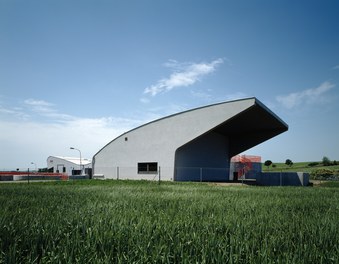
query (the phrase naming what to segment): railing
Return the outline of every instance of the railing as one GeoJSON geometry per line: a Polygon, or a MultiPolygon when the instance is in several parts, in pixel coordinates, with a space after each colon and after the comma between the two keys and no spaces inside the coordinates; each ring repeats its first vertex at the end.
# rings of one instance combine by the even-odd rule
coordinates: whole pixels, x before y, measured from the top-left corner
{"type": "Polygon", "coordinates": [[[94,168],[93,179],[127,179],[138,180],[142,179],[147,180],[153,180],[157,181],[161,180],[178,181],[192,181],[201,182],[214,181],[225,182],[230,180],[230,170],[226,168],[217,168],[195,167],[171,167],[159,166],[157,171],[150,173],[151,172],[146,173],[138,172],[138,167],[122,167],[124,166],[101,167],[98,166],[94,168]]]}

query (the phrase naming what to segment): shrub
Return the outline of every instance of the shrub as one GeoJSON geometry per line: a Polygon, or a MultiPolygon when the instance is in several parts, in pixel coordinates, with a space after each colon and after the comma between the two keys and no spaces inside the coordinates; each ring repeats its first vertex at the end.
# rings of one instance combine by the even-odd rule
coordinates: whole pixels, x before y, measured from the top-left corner
{"type": "Polygon", "coordinates": [[[319,162],[312,162],[308,164],[309,167],[313,167],[319,165],[319,162]]]}
{"type": "Polygon", "coordinates": [[[272,161],[270,160],[266,160],[264,163],[264,165],[268,167],[269,169],[269,165],[270,167],[272,165],[272,161]]]}
{"type": "Polygon", "coordinates": [[[329,158],[325,156],[324,156],[322,160],[323,165],[326,166],[330,166],[331,164],[331,162],[329,158]]]}
{"type": "Polygon", "coordinates": [[[333,177],[335,173],[333,170],[329,169],[315,169],[317,170],[313,170],[310,175],[311,177],[311,179],[320,180],[329,179],[333,177]]]}
{"type": "Polygon", "coordinates": [[[292,160],[288,159],[286,159],[285,163],[286,165],[291,167],[293,164],[292,160]]]}

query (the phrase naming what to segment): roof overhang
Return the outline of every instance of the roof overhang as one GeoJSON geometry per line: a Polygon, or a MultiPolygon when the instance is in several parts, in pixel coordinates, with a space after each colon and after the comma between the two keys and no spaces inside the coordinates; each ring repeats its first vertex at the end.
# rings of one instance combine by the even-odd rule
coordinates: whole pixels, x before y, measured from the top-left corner
{"type": "Polygon", "coordinates": [[[255,103],[252,106],[236,115],[215,128],[211,131],[226,135],[229,139],[229,156],[231,157],[251,148],[288,130],[288,125],[284,122],[264,105],[259,100],[255,99],[255,103]]]}

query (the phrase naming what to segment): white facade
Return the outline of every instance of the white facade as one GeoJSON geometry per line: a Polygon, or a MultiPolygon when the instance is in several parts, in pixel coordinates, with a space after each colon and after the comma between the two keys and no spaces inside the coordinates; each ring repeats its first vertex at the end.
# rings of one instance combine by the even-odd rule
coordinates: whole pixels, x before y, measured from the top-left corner
{"type": "Polygon", "coordinates": [[[218,180],[228,180],[229,172],[230,157],[287,130],[287,125],[271,112],[255,98],[245,99],[211,105],[179,113],[151,122],[123,134],[109,143],[93,156],[93,170],[94,177],[98,176],[106,178],[133,179],[142,179],[157,180],[160,174],[161,180],[191,180],[189,174],[202,174],[202,170],[209,169],[208,175],[219,174],[218,180]],[[252,118],[258,114],[257,122],[262,118],[265,124],[255,125],[252,118]],[[244,121],[249,121],[250,130],[244,121]],[[257,135],[262,130],[263,135],[257,135]]]}
{"type": "Polygon", "coordinates": [[[81,171],[84,173],[86,168],[92,168],[92,164],[91,160],[82,158],[81,161],[81,165],[80,162],[80,158],[72,157],[51,156],[49,156],[47,160],[47,166],[48,170],[53,168],[53,173],[65,173],[70,176],[70,174],[71,176],[73,171],[81,171]]]}

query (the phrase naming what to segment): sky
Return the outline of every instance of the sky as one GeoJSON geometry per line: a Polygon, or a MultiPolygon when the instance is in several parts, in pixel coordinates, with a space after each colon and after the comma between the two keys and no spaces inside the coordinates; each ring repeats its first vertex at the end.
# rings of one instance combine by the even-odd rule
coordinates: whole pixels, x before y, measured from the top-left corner
{"type": "Polygon", "coordinates": [[[83,157],[90,158],[114,138],[131,129],[150,121],[186,110],[215,103],[251,97],[256,97],[290,126],[288,131],[251,149],[242,154],[262,156],[262,161],[284,162],[287,158],[293,161],[320,161],[325,155],[332,160],[339,160],[339,1],[333,0],[256,0],[205,0],[30,0],[0,0],[0,169],[46,167],[48,156],[78,156],[79,152],[69,147],[80,149],[83,157]]]}

